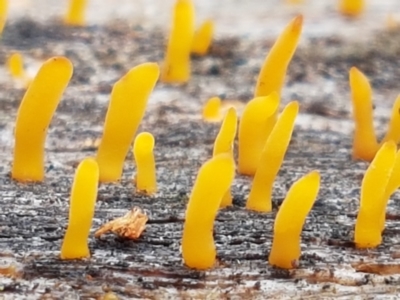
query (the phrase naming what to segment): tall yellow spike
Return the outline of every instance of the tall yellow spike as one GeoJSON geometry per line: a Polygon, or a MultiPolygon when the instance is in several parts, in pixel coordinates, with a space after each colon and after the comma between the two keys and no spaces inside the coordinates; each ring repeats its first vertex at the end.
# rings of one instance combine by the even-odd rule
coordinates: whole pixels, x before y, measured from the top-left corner
{"type": "Polygon", "coordinates": [[[387,132],[385,136],[381,142],[381,145],[386,142],[389,141],[394,141],[397,145],[400,141],[400,94],[396,99],[392,109],[392,112],[390,121],[387,132]]]}
{"type": "Polygon", "coordinates": [[[0,35],[1,35],[4,29],[6,23],[8,11],[8,0],[0,0],[0,35]]]}

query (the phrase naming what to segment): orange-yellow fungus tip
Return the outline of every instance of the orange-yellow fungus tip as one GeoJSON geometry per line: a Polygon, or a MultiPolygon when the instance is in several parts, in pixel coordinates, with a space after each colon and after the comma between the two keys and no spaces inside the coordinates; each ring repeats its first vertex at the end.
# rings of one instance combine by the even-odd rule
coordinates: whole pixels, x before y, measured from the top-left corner
{"type": "Polygon", "coordinates": [[[365,0],[340,0],[339,5],[339,12],[344,15],[347,16],[352,17],[356,17],[360,15],[365,9],[366,3],[365,5],[365,0]]]}
{"type": "Polygon", "coordinates": [[[381,145],[386,142],[389,141],[394,141],[397,145],[400,141],[400,94],[396,99],[392,109],[391,117],[387,132],[381,143],[381,145]]]}
{"type": "Polygon", "coordinates": [[[370,248],[378,246],[381,242],[382,223],[381,225],[382,215],[386,209],[386,201],[385,196],[388,184],[395,164],[396,156],[396,144],[392,141],[384,143],[377,153],[367,170],[362,181],[360,201],[360,205],[355,226],[354,241],[357,248],[370,248]]]}
{"type": "Polygon", "coordinates": [[[238,169],[239,173],[252,176],[254,175],[259,164],[260,157],[266,141],[276,121],[276,114],[279,105],[280,99],[277,93],[275,92],[265,97],[258,97],[251,100],[245,107],[239,124],[238,141],[238,169]]]}
{"type": "Polygon", "coordinates": [[[144,132],[139,134],[136,138],[134,143],[133,152],[136,164],[137,172],[135,179],[137,190],[144,193],[149,195],[155,193],[157,189],[155,161],[153,151],[155,141],[153,135],[147,132],[144,132]]]}
{"type": "Polygon", "coordinates": [[[207,122],[219,122],[223,119],[223,115],[221,113],[221,99],[218,97],[211,97],[206,103],[203,108],[202,115],[203,120],[207,122]]]}
{"type": "MultiPolygon", "coordinates": [[[[233,154],[233,150],[234,140],[236,135],[237,129],[237,114],[235,108],[231,107],[227,112],[222,123],[220,130],[216,138],[214,143],[213,156],[223,153],[227,153],[227,154],[231,155],[232,159],[234,158],[233,154]]],[[[229,188],[223,197],[220,206],[224,207],[232,205],[232,196],[229,188]]]]}
{"type": "Polygon", "coordinates": [[[246,205],[247,209],[263,212],[270,212],[272,209],[272,196],[273,184],[281,166],[292,136],[296,118],[299,110],[299,105],[297,101],[292,101],[284,109],[282,113],[279,117],[273,129],[266,142],[259,161],[257,170],[254,177],[251,190],[246,205]]]}
{"type": "Polygon", "coordinates": [[[8,1],[10,0],[0,0],[0,35],[1,35],[4,29],[6,23],[8,11],[8,1]]]}
{"type": "Polygon", "coordinates": [[[170,34],[164,62],[162,68],[161,81],[168,83],[186,83],[190,78],[191,69],[190,64],[190,55],[194,33],[194,24],[195,12],[192,0],[176,0],[174,11],[173,22],[170,34]]]}
{"type": "Polygon", "coordinates": [[[318,194],[320,185],[320,176],[318,171],[312,171],[301,178],[294,183],[289,190],[276,216],[274,228],[273,242],[269,257],[269,264],[280,268],[289,269],[295,268],[301,253],[300,242],[301,232],[306,218],[313,206],[318,194]]]}
{"type": "Polygon", "coordinates": [[[216,252],[213,236],[213,225],[223,196],[230,186],[234,178],[235,168],[234,162],[230,154],[223,153],[215,156],[202,165],[199,171],[187,206],[183,231],[182,242],[182,253],[184,262],[188,267],[196,269],[206,269],[210,268],[215,264],[216,252]]]}
{"type": "Polygon", "coordinates": [[[303,17],[302,15],[298,15],[287,25],[274,44],[266,58],[261,69],[257,82],[254,94],[255,97],[266,96],[273,92],[277,92],[280,95],[283,86],[286,73],[289,64],[296,50],[302,31],[303,17]]]}
{"type": "Polygon", "coordinates": [[[100,170],[100,182],[115,182],[119,180],[121,176],[125,159],[133,140],[138,127],[144,115],[148,99],[159,77],[159,66],[155,63],[144,63],[133,68],[125,75],[121,79],[115,83],[111,93],[111,97],[104,125],[103,135],[98,150],[96,158],[98,162],[100,170]]]}
{"type": "Polygon", "coordinates": [[[85,18],[85,10],[87,6],[87,0],[69,0],[69,6],[67,12],[67,13],[64,19],[64,23],[67,25],[76,26],[85,26],[86,23],[85,18]]]}
{"type": "Polygon", "coordinates": [[[193,53],[200,56],[206,55],[211,45],[214,32],[214,22],[211,20],[206,20],[199,28],[195,33],[193,39],[191,51],[193,53]]]}
{"type": "Polygon", "coordinates": [[[349,77],[353,110],[353,117],[355,124],[352,153],[353,159],[360,159],[370,161],[373,159],[379,147],[376,137],[374,128],[373,119],[372,89],[366,76],[356,68],[352,67],[349,73],[349,77]]]}
{"type": "Polygon", "coordinates": [[[68,227],[61,248],[61,259],[79,259],[89,257],[90,253],[88,246],[88,238],[94,213],[98,187],[99,171],[97,162],[92,158],[85,158],[79,165],[76,171],[74,181],[72,186],[70,202],[69,219],[68,227]]]}
{"type": "Polygon", "coordinates": [[[53,57],[43,64],[27,90],[20,105],[17,115],[14,134],[15,135],[14,156],[12,171],[12,178],[19,181],[42,181],[44,177],[44,145],[48,127],[64,91],[68,84],[73,72],[73,67],[71,62],[65,57],[53,57]]]}

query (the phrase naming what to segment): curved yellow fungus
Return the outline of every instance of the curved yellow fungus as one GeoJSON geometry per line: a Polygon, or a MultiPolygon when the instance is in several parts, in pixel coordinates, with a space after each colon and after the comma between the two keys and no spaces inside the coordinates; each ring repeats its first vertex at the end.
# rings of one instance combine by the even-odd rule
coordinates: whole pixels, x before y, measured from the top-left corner
{"type": "Polygon", "coordinates": [[[44,145],[48,127],[64,91],[68,84],[73,72],[73,67],[71,62],[65,57],[53,57],[44,63],[30,85],[25,94],[20,105],[17,115],[15,129],[15,136],[14,157],[12,169],[12,178],[19,181],[42,181],[44,177],[44,145]]]}
{"type": "Polygon", "coordinates": [[[363,73],[361,73],[356,67],[351,67],[349,75],[353,108],[353,116],[355,123],[355,127],[352,152],[353,159],[361,159],[371,161],[374,157],[379,147],[376,137],[373,122],[373,115],[372,92],[371,87],[368,80],[363,73]]]}
{"type": "Polygon", "coordinates": [[[174,11],[173,22],[168,44],[165,59],[162,68],[161,81],[168,83],[185,83],[189,80],[191,71],[190,66],[190,54],[194,33],[194,21],[195,15],[194,6],[191,0],[176,0],[174,11]]]}
{"type": "Polygon", "coordinates": [[[400,94],[396,99],[392,109],[392,112],[390,121],[387,132],[385,136],[381,142],[381,145],[386,142],[389,141],[394,141],[397,145],[400,141],[400,94]]]}
{"type": "Polygon", "coordinates": [[[137,129],[144,115],[148,99],[159,77],[159,68],[157,64],[153,63],[144,63],[133,68],[125,75],[121,79],[115,83],[111,94],[111,98],[104,125],[104,129],[96,159],[99,165],[100,171],[100,182],[114,182],[119,180],[122,173],[124,161],[134,138],[137,129]]]}
{"type": "Polygon", "coordinates": [[[299,108],[298,102],[294,101],[287,105],[278,119],[273,129],[266,142],[259,161],[257,170],[254,177],[252,187],[246,204],[246,208],[252,210],[263,212],[270,212],[272,209],[272,193],[274,180],[278,173],[284,159],[285,154],[289,145],[294,127],[295,121],[299,108]]]}
{"type": "Polygon", "coordinates": [[[67,13],[64,19],[65,24],[73,26],[84,26],[86,22],[85,19],[85,11],[87,4],[88,0],[69,0],[69,5],[67,13]]]}
{"type": "Polygon", "coordinates": [[[271,49],[266,58],[261,69],[257,82],[255,90],[254,97],[267,96],[273,92],[277,92],[280,95],[283,86],[287,68],[296,50],[302,29],[303,20],[303,16],[299,15],[291,21],[280,35],[271,49]]]}
{"type": "Polygon", "coordinates": [[[199,28],[194,34],[191,51],[193,53],[202,56],[202,55],[206,55],[212,42],[212,40],[214,32],[214,22],[211,20],[206,20],[199,28]]]}
{"type": "Polygon", "coordinates": [[[219,154],[203,164],[198,173],[187,207],[182,239],[182,253],[184,262],[188,267],[196,269],[206,269],[211,267],[215,264],[216,252],[213,236],[213,225],[223,196],[230,186],[233,180],[235,171],[234,162],[230,154],[219,154]]]}
{"type": "Polygon", "coordinates": [[[221,99],[218,97],[211,97],[206,103],[203,108],[202,116],[204,121],[209,122],[219,122],[223,118],[221,112],[221,99]]]}
{"type": "Polygon", "coordinates": [[[382,226],[381,221],[384,208],[383,206],[385,195],[395,162],[396,158],[396,146],[393,141],[389,141],[380,148],[367,170],[362,181],[360,201],[360,206],[355,226],[354,241],[357,248],[369,248],[378,246],[381,242],[381,238],[382,226]]]}
{"type": "Polygon", "coordinates": [[[286,269],[291,269],[296,266],[296,262],[299,258],[301,253],[300,242],[301,232],[306,218],[313,206],[319,191],[320,183],[320,174],[316,171],[312,171],[301,178],[294,183],[289,190],[276,216],[274,227],[273,243],[269,257],[269,263],[274,266],[286,269]]]}
{"type": "Polygon", "coordinates": [[[278,94],[275,92],[266,97],[258,97],[251,100],[245,107],[239,123],[238,142],[238,169],[239,173],[247,175],[254,175],[257,169],[263,148],[268,137],[276,121],[276,112],[278,108],[280,100],[278,94]]]}
{"type": "Polygon", "coordinates": [[[154,144],[154,138],[152,134],[147,132],[143,132],[138,135],[135,140],[133,150],[134,157],[136,164],[137,171],[135,179],[136,183],[137,190],[141,191],[147,194],[151,194],[155,193],[157,189],[156,176],[156,172],[154,156],[153,152],[154,144]]]}
{"type": "Polygon", "coordinates": [[[4,29],[7,18],[8,8],[8,0],[0,0],[0,35],[1,35],[4,29]]]}
{"type": "Polygon", "coordinates": [[[99,170],[97,162],[92,158],[85,158],[79,165],[76,171],[74,180],[71,191],[69,217],[69,221],[67,229],[61,249],[61,259],[78,259],[88,257],[90,256],[88,245],[88,238],[94,213],[98,188],[99,170]]]}
{"type": "Polygon", "coordinates": [[[339,5],[339,12],[344,15],[348,16],[353,17],[359,16],[365,9],[365,0],[340,0],[339,5]]]}
{"type": "MultiPolygon", "coordinates": [[[[221,126],[220,130],[215,140],[213,152],[213,156],[223,153],[228,153],[234,159],[233,153],[233,149],[234,141],[236,135],[237,129],[237,114],[235,108],[231,107],[226,114],[221,126]]],[[[228,190],[223,197],[220,206],[224,207],[232,205],[232,196],[229,189],[228,190]]]]}
{"type": "Polygon", "coordinates": [[[385,227],[386,217],[386,208],[391,195],[400,187],[400,150],[398,151],[397,151],[392,173],[389,180],[387,185],[382,203],[381,211],[382,211],[381,215],[380,224],[381,232],[383,231],[385,227]]]}

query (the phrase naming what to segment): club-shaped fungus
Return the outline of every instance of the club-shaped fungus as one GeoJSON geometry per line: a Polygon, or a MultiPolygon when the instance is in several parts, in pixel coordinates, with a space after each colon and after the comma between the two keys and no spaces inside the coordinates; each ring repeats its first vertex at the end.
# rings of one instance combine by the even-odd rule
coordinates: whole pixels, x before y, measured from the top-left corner
{"type": "Polygon", "coordinates": [[[392,109],[391,117],[386,135],[383,139],[380,144],[382,145],[384,143],[388,141],[394,141],[397,145],[400,141],[400,94],[396,99],[392,109]]]}
{"type": "Polygon", "coordinates": [[[167,83],[187,83],[191,75],[190,56],[194,33],[194,21],[195,15],[194,6],[191,0],[176,0],[174,9],[172,26],[170,34],[166,53],[163,65],[162,66],[161,81],[167,83]]]}
{"type": "Polygon", "coordinates": [[[29,86],[30,80],[26,74],[23,63],[23,59],[21,54],[17,52],[15,52],[8,58],[7,63],[8,68],[11,75],[15,80],[23,82],[24,86],[27,87],[29,86]]]}
{"type": "Polygon", "coordinates": [[[1,35],[4,29],[7,18],[8,10],[8,0],[0,0],[0,35],[1,35]]]}
{"type": "Polygon", "coordinates": [[[339,12],[344,15],[347,16],[352,17],[356,17],[360,15],[365,9],[365,0],[340,0],[339,5],[339,12]]]}
{"type": "Polygon", "coordinates": [[[204,121],[209,122],[217,122],[221,121],[222,117],[221,112],[221,99],[218,97],[211,97],[206,103],[203,108],[202,117],[204,121]]]}
{"type": "Polygon", "coordinates": [[[379,147],[376,137],[373,122],[373,115],[372,92],[369,82],[365,75],[356,68],[352,67],[349,73],[352,100],[353,112],[353,116],[355,124],[352,152],[353,159],[360,159],[370,161],[373,159],[379,147]]]}
{"type": "Polygon", "coordinates": [[[360,201],[360,205],[355,226],[354,241],[357,248],[372,248],[377,246],[381,243],[382,223],[381,225],[382,215],[387,206],[383,207],[385,203],[385,194],[393,170],[396,158],[396,145],[392,140],[384,144],[378,151],[376,155],[367,170],[362,181],[360,201]]]}
{"type": "Polygon", "coordinates": [[[266,142],[259,161],[257,170],[254,177],[251,190],[246,205],[247,209],[263,212],[270,212],[272,209],[272,196],[273,184],[276,177],[283,162],[286,151],[290,142],[299,108],[298,102],[294,101],[287,105],[279,117],[266,142]]]}
{"type": "Polygon", "coordinates": [[[254,97],[267,96],[273,92],[277,92],[280,95],[284,82],[288,66],[296,50],[302,29],[303,20],[303,16],[299,15],[291,21],[280,35],[269,52],[262,66],[257,82],[254,94],[254,97]]]}
{"type": "Polygon", "coordinates": [[[239,123],[238,138],[238,170],[241,174],[253,176],[256,172],[265,143],[276,121],[276,112],[278,108],[280,100],[278,94],[275,92],[270,95],[265,97],[258,97],[251,100],[245,107],[239,123]]]}
{"type": "Polygon", "coordinates": [[[320,183],[320,176],[318,171],[312,171],[301,178],[294,183],[289,190],[275,218],[273,239],[272,246],[269,257],[269,264],[280,268],[289,269],[295,268],[301,253],[300,242],[301,232],[307,216],[313,206],[319,191],[320,183]]]}
{"type": "Polygon", "coordinates": [[[153,152],[154,144],[154,138],[152,134],[147,132],[143,132],[138,135],[135,140],[133,150],[134,157],[136,164],[136,174],[135,178],[136,186],[137,190],[144,193],[149,195],[155,193],[157,189],[156,176],[156,172],[155,161],[153,152]]]}
{"type": "Polygon", "coordinates": [[[77,169],[71,191],[69,217],[69,221],[66,233],[61,248],[61,259],[78,259],[88,257],[91,255],[88,247],[88,238],[94,213],[98,188],[99,170],[97,162],[92,158],[85,158],[79,165],[77,169]]]}
{"type": "Polygon", "coordinates": [[[44,63],[31,83],[24,96],[20,105],[17,115],[14,134],[15,135],[14,156],[12,171],[12,178],[18,181],[42,181],[44,177],[44,146],[48,127],[64,91],[68,84],[73,72],[73,67],[71,62],[65,57],[53,57],[44,63]]]}
{"type": "Polygon", "coordinates": [[[212,40],[214,32],[214,22],[211,20],[205,20],[207,21],[203,22],[201,26],[195,31],[192,44],[191,52],[197,55],[202,56],[206,55],[212,42],[212,40]]]}
{"type": "MultiPolygon", "coordinates": [[[[237,114],[235,108],[231,107],[226,114],[221,126],[220,130],[215,140],[213,152],[213,156],[223,153],[227,153],[231,155],[232,159],[234,159],[233,153],[233,149],[234,141],[236,135],[237,129],[237,114]]],[[[232,196],[229,188],[223,197],[221,203],[221,207],[224,207],[232,205],[232,196]]]]}
{"type": "Polygon", "coordinates": [[[386,217],[386,208],[388,203],[391,196],[400,186],[400,150],[396,152],[396,157],[393,169],[388,183],[385,192],[381,210],[382,210],[380,222],[381,226],[380,225],[381,231],[382,233],[385,227],[386,217]]]}
{"type": "Polygon", "coordinates": [[[159,77],[159,68],[157,64],[153,63],[144,63],[133,68],[125,75],[121,79],[115,83],[111,93],[111,97],[104,125],[103,135],[98,150],[96,159],[99,165],[101,182],[114,182],[120,179],[122,172],[125,158],[133,141],[136,132],[145,112],[148,99],[159,77]]]}
{"type": "Polygon", "coordinates": [[[69,0],[69,5],[67,13],[64,19],[64,23],[68,25],[75,26],[83,26],[86,24],[85,17],[85,12],[88,0],[69,0]]]}
{"type": "Polygon", "coordinates": [[[187,206],[182,239],[182,253],[184,262],[188,267],[196,269],[205,269],[210,268],[214,265],[216,257],[216,251],[213,236],[213,225],[223,196],[230,186],[233,180],[235,172],[235,167],[234,162],[230,154],[223,153],[215,156],[211,159],[203,164],[199,171],[187,206]]]}

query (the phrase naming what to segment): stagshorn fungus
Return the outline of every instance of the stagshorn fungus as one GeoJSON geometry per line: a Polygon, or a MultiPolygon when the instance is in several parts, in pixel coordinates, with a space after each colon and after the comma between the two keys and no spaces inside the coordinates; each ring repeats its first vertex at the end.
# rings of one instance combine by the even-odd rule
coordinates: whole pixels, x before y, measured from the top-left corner
{"type": "Polygon", "coordinates": [[[235,164],[230,154],[223,153],[215,156],[203,164],[199,171],[187,206],[183,231],[182,242],[182,253],[184,262],[188,267],[196,269],[206,269],[210,268],[214,265],[216,257],[216,251],[213,236],[213,225],[223,196],[231,185],[234,178],[235,170],[235,164]]]}
{"type": "Polygon", "coordinates": [[[191,52],[197,55],[202,56],[206,55],[211,45],[214,33],[214,22],[211,20],[207,20],[202,23],[200,27],[195,31],[192,44],[191,52]]]}
{"type": "Polygon", "coordinates": [[[87,6],[88,0],[69,0],[69,4],[67,12],[64,18],[64,22],[66,25],[75,26],[85,26],[86,24],[85,15],[85,11],[87,6]]]}
{"type": "Polygon", "coordinates": [[[207,122],[220,122],[223,117],[221,113],[221,99],[218,97],[211,97],[205,104],[203,108],[202,115],[202,119],[207,122]]]}
{"type": "Polygon", "coordinates": [[[73,67],[71,62],[65,57],[53,57],[44,63],[31,83],[24,96],[18,110],[15,127],[15,133],[14,158],[12,168],[12,178],[18,181],[42,181],[44,178],[44,146],[48,127],[58,105],[63,93],[69,82],[73,72],[73,67]]]}

